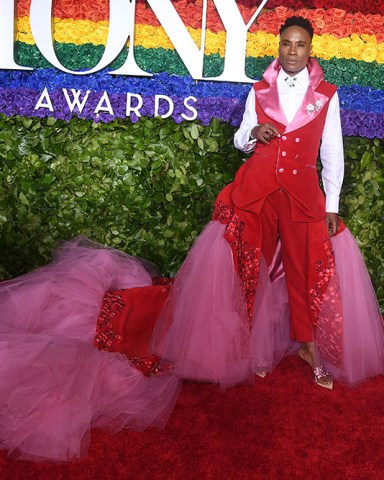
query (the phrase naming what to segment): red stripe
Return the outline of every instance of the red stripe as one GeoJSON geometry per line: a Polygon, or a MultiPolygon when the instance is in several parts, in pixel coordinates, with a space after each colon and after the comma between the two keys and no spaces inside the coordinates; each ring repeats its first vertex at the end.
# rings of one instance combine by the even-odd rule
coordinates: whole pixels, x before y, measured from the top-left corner
{"type": "MultiPolygon", "coordinates": [[[[337,1],[338,8],[324,9],[315,9],[303,8],[303,3],[295,0],[268,0],[268,7],[277,7],[273,9],[265,9],[249,31],[254,32],[260,30],[277,35],[280,26],[288,16],[300,14],[307,17],[312,22],[317,35],[330,34],[340,38],[346,37],[353,33],[358,34],[379,35],[381,42],[384,34],[384,7],[381,0],[371,0],[365,10],[369,7],[371,12],[376,12],[376,15],[358,13],[354,14],[345,12],[341,7],[351,4],[351,0],[337,1]],[[294,11],[287,9],[288,5],[296,6],[301,6],[302,10],[294,11]],[[383,10],[383,15],[378,14],[379,10],[383,10]]],[[[109,0],[94,0],[90,2],[83,0],[55,0],[53,8],[53,16],[60,18],[85,19],[95,21],[109,21],[109,0]]],[[[201,27],[202,0],[179,0],[172,2],[185,25],[198,29],[201,27]]],[[[136,22],[140,24],[159,26],[159,21],[145,0],[136,0],[136,22]]],[[[208,4],[207,27],[214,32],[221,32],[225,30],[212,0],[208,4]]],[[[258,3],[253,0],[239,0],[237,4],[245,23],[249,21],[256,9],[258,3]]],[[[31,0],[18,0],[17,5],[17,17],[29,16],[29,12],[31,0]]],[[[337,3],[333,0],[314,0],[305,2],[306,6],[325,5],[331,5],[337,3]]],[[[354,0],[353,5],[363,8],[362,2],[354,0]]]]}

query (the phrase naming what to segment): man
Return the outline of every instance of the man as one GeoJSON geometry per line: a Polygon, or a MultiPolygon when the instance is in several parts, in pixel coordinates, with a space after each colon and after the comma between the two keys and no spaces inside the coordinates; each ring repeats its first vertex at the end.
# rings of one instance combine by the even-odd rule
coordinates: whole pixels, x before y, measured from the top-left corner
{"type": "MultiPolygon", "coordinates": [[[[246,152],[255,151],[238,171],[233,182],[226,186],[218,195],[212,220],[196,240],[179,272],[156,327],[153,350],[172,363],[176,375],[193,380],[218,382],[224,387],[253,379],[254,372],[262,376],[274,368],[285,355],[299,351],[299,356],[311,366],[315,383],[331,390],[334,381],[324,366],[340,379],[344,376],[345,357],[344,339],[345,327],[338,275],[330,236],[345,229],[338,217],[339,195],[343,177],[343,151],[338,98],[335,86],[324,81],[322,69],[316,60],[310,57],[313,30],[309,21],[300,17],[291,17],[280,29],[279,57],[268,67],[261,81],[255,83],[248,97],[242,124],[235,136],[235,145],[246,152]],[[316,163],[319,150],[323,166],[322,175],[326,198],[320,188],[316,163]]],[[[381,371],[381,350],[376,356],[374,371],[381,371]]]]}
{"type": "Polygon", "coordinates": [[[278,238],[281,242],[282,257],[289,296],[291,338],[302,343],[298,355],[312,366],[316,383],[327,388],[332,388],[332,378],[317,362],[314,343],[316,320],[311,309],[309,278],[314,265],[308,264],[308,250],[322,248],[311,237],[325,227],[331,237],[339,228],[338,206],[344,168],[343,149],[338,97],[335,87],[323,80],[323,73],[317,61],[310,57],[313,29],[309,21],[301,17],[290,17],[281,28],[278,59],[269,66],[262,81],[255,84],[248,97],[242,123],[235,136],[235,146],[245,152],[254,151],[252,157],[238,174],[232,187],[231,196],[235,206],[240,210],[260,215],[261,237],[261,251],[268,266],[273,262],[278,238]],[[316,162],[319,146],[322,165],[322,178],[326,197],[325,206],[317,177],[316,162]]]}

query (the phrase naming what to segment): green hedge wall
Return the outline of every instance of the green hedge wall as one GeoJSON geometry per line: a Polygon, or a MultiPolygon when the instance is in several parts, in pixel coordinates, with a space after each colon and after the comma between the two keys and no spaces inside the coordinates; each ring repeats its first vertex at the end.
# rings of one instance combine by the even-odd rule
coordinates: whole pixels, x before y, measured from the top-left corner
{"type": "MultiPolygon", "coordinates": [[[[231,181],[244,156],[233,147],[234,128],[214,120],[208,128],[194,122],[186,122],[180,125],[158,118],[143,118],[135,125],[123,120],[105,124],[76,119],[68,123],[50,118],[0,117],[0,274],[2,278],[13,277],[45,263],[51,258],[52,249],[61,241],[80,234],[153,261],[164,275],[174,274],[178,269],[194,239],[210,218],[215,197],[222,187],[231,181]]],[[[341,212],[347,224],[356,237],[364,255],[378,294],[380,304],[384,308],[384,233],[383,210],[384,196],[382,191],[384,162],[383,141],[357,138],[345,138],[346,176],[344,185],[341,212]]]]}

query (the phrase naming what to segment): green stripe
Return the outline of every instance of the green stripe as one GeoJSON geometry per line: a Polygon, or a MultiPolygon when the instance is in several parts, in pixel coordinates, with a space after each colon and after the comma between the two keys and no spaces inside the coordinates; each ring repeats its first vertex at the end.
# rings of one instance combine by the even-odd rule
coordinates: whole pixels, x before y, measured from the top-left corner
{"type": "MultiPolygon", "coordinates": [[[[384,65],[376,62],[369,63],[352,59],[338,59],[334,58],[330,60],[319,60],[328,81],[340,86],[344,85],[349,86],[355,84],[362,86],[369,86],[379,90],[383,88],[382,80],[384,76],[384,65]]],[[[135,47],[135,57],[138,65],[144,70],[153,73],[165,72],[182,76],[189,75],[176,50],[154,49],[148,49],[141,47],[135,47]]],[[[97,46],[90,44],[77,45],[55,43],[56,54],[63,66],[71,70],[88,70],[98,63],[104,51],[104,46],[97,46]]],[[[16,59],[19,64],[35,68],[47,68],[52,67],[41,54],[36,46],[17,42],[16,47],[16,59]]],[[[264,57],[260,58],[248,57],[246,61],[246,74],[251,78],[260,78],[273,57],[264,57]]],[[[204,77],[214,77],[219,75],[223,72],[224,60],[219,54],[205,55],[204,68],[204,77]]],[[[122,65],[127,55],[127,49],[124,49],[115,61],[111,64],[110,69],[116,69],[122,65]]]]}

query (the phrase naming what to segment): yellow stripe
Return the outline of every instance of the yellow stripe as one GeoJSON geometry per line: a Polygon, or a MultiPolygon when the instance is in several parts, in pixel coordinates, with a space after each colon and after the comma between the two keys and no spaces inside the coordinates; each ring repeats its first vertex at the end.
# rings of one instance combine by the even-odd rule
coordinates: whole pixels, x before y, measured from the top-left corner
{"type": "MultiPolygon", "coordinates": [[[[360,35],[354,34],[346,38],[339,39],[329,34],[324,34],[320,36],[315,36],[313,40],[313,52],[316,57],[327,60],[333,58],[363,60],[367,62],[377,61],[379,63],[384,63],[384,43],[377,43],[375,35],[360,35]]],[[[78,20],[54,18],[53,36],[55,41],[62,43],[105,45],[107,40],[109,21],[94,22],[87,20],[78,20]]],[[[135,30],[135,45],[147,48],[162,48],[173,51],[174,47],[163,28],[138,24],[135,30]]],[[[278,47],[278,36],[262,31],[247,34],[247,57],[253,57],[276,56],[278,47]]],[[[207,30],[206,39],[205,54],[218,54],[223,57],[225,53],[225,43],[226,35],[224,31],[217,33],[207,30]]],[[[35,44],[30,28],[29,17],[22,17],[17,19],[17,40],[29,44],[35,44]]],[[[188,32],[199,47],[201,36],[201,30],[187,27],[188,32]]]]}

